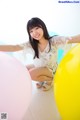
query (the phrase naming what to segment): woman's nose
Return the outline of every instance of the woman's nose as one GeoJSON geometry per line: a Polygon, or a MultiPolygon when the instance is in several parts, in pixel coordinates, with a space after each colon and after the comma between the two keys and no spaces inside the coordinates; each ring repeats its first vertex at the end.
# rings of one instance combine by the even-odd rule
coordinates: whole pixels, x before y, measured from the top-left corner
{"type": "Polygon", "coordinates": [[[35,30],[33,33],[34,37],[37,33],[35,30]]]}

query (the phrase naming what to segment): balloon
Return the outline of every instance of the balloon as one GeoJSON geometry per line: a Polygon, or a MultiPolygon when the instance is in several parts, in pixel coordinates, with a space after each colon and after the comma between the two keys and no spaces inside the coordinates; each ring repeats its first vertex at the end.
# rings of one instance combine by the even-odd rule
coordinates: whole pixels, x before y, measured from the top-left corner
{"type": "Polygon", "coordinates": [[[71,48],[72,44],[67,44],[61,48],[58,49],[58,54],[57,61],[58,65],[62,59],[65,55],[71,48]]]}
{"type": "Polygon", "coordinates": [[[59,65],[55,75],[54,82],[54,93],[56,104],[58,108],[60,114],[62,118],[62,120],[80,120],[80,44],[76,45],[75,47],[71,48],[71,50],[64,56],[59,65]]]}
{"type": "Polygon", "coordinates": [[[62,49],[58,49],[58,54],[57,61],[58,65],[62,59],[64,55],[64,50],[62,49]]]}
{"type": "Polygon", "coordinates": [[[49,31],[49,35],[52,36],[56,36],[59,35],[55,32],[49,31]]]}
{"type": "Polygon", "coordinates": [[[0,117],[2,116],[4,117],[6,113],[6,117],[8,117],[8,120],[22,120],[29,105],[31,100],[31,95],[32,91],[31,86],[31,78],[29,74],[27,69],[21,64],[22,63],[17,60],[17,59],[12,57],[7,54],[5,54],[1,52],[0,53],[0,117]]]}

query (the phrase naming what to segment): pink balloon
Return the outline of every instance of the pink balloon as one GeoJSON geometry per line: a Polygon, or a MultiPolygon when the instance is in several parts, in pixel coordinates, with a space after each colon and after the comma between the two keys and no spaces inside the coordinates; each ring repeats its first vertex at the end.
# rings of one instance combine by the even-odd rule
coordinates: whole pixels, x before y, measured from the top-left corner
{"type": "Polygon", "coordinates": [[[31,79],[30,75],[28,71],[24,65],[15,58],[1,52],[0,53],[0,117],[5,117],[5,113],[7,113],[8,120],[22,120],[30,103],[31,99],[32,92],[31,85],[31,79]]]}

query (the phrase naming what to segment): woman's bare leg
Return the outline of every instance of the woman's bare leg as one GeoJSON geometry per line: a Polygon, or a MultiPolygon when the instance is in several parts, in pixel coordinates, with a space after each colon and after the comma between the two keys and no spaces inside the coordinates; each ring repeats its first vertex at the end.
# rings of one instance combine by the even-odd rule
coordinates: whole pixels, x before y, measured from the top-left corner
{"type": "Polygon", "coordinates": [[[41,82],[46,81],[51,81],[53,77],[52,74],[51,70],[50,72],[48,68],[44,67],[40,67],[38,68],[33,68],[29,70],[29,72],[31,76],[32,80],[41,82]]]}
{"type": "Polygon", "coordinates": [[[33,64],[28,64],[30,65],[26,65],[26,68],[29,70],[35,67],[33,64]]]}
{"type": "Polygon", "coordinates": [[[48,68],[44,67],[39,67],[41,68],[33,68],[29,70],[29,72],[31,76],[32,80],[40,82],[43,82],[43,84],[41,84],[40,89],[41,87],[43,91],[46,91],[50,89],[51,87],[52,89],[53,82],[53,78],[52,73],[48,68]]]}
{"type": "MultiPolygon", "coordinates": [[[[30,64],[25,67],[29,70],[28,71],[36,67],[32,64],[30,64]]],[[[36,85],[37,88],[41,88],[43,84],[43,82],[37,82],[36,85]]]]}

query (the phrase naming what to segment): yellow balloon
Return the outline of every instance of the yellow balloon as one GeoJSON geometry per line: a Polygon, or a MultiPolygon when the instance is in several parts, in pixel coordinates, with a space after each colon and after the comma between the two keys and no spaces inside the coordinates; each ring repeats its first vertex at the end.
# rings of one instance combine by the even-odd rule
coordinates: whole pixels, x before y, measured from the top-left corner
{"type": "Polygon", "coordinates": [[[58,108],[60,114],[62,118],[62,120],[80,120],[80,44],[77,45],[70,50],[63,58],[59,65],[55,75],[54,82],[54,93],[56,104],[58,108]]]}

